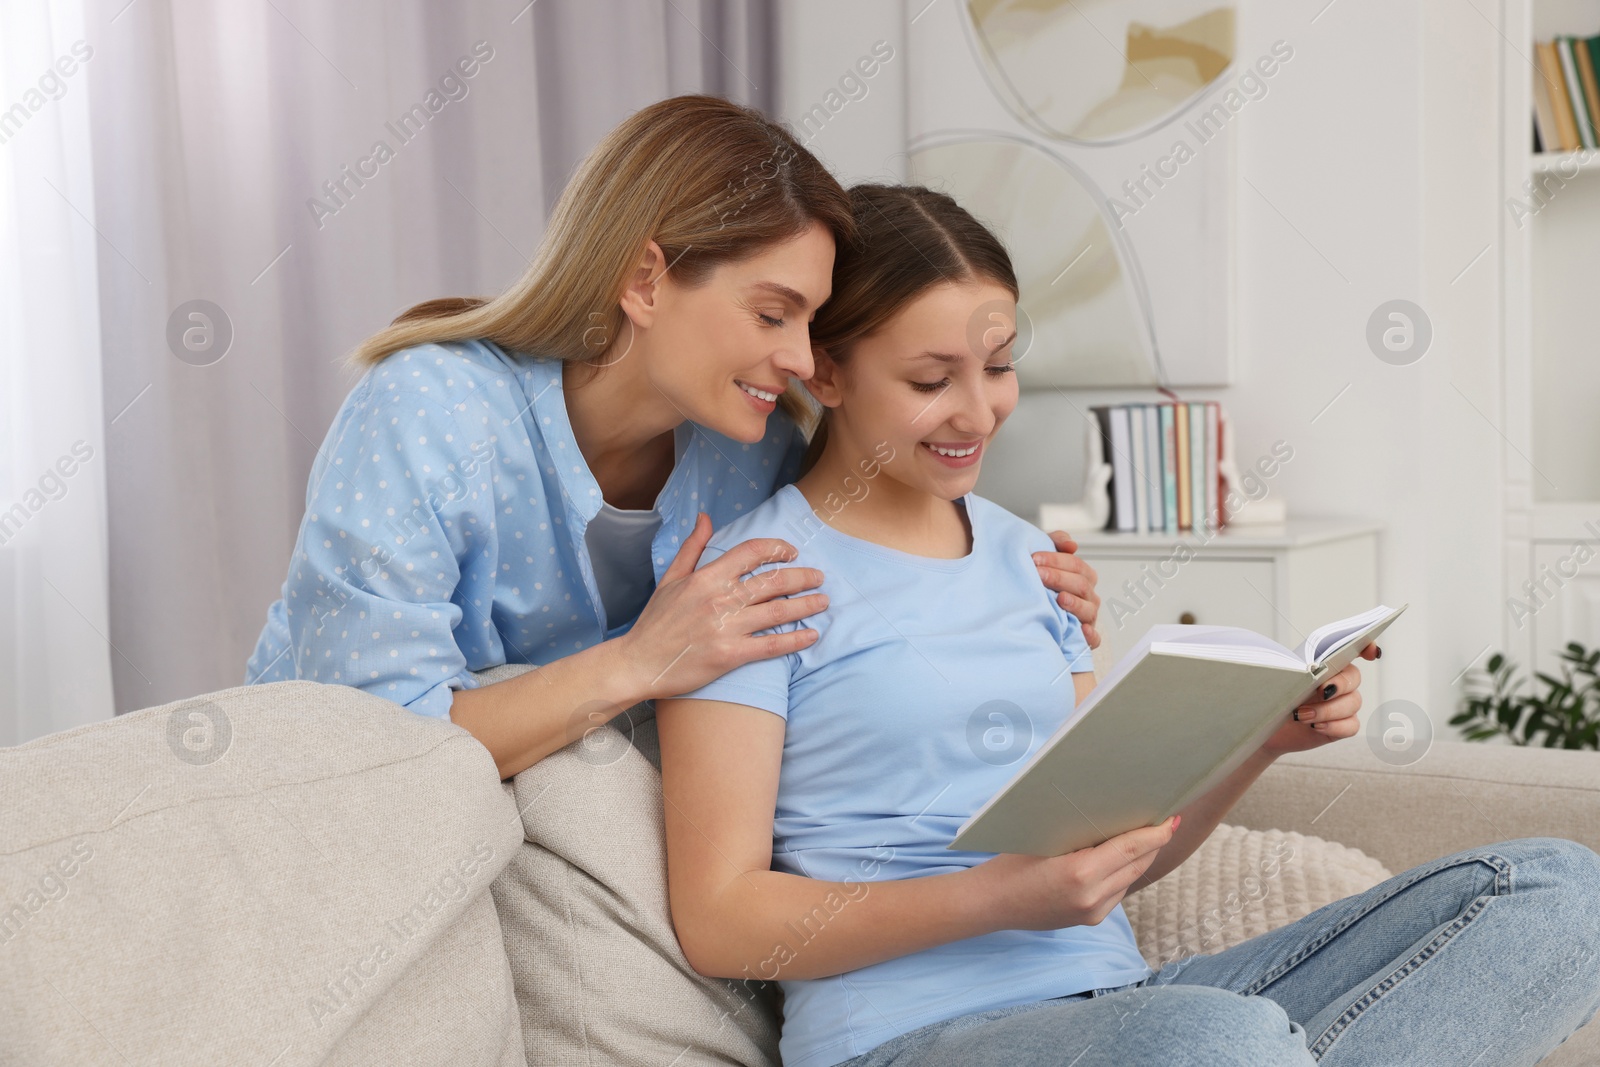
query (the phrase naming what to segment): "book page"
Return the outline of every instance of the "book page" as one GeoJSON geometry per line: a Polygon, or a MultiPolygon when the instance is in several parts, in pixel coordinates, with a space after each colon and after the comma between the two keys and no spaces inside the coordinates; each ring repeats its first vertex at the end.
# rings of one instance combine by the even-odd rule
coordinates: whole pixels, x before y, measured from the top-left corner
{"type": "Polygon", "coordinates": [[[1327,624],[1313,631],[1294,652],[1308,668],[1322,662],[1350,639],[1390,614],[1394,610],[1381,604],[1359,615],[1327,624]]]}

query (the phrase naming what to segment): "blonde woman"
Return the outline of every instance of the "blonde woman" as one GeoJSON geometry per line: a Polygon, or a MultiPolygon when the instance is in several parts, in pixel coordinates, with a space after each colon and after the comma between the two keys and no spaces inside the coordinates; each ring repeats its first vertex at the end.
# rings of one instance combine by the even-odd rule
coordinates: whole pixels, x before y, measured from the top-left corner
{"type": "MultiPolygon", "coordinates": [[[[508,778],[634,703],[690,690],[749,660],[793,653],[816,640],[814,629],[756,638],[755,631],[805,618],[823,606],[817,570],[794,566],[745,580],[761,563],[794,558],[795,547],[778,537],[739,544],[714,566],[695,569],[711,531],[750,511],[797,475],[806,441],[796,426],[806,404],[790,381],[813,373],[808,323],[830,295],[835,247],[855,234],[848,197],[828,171],[785,130],[752,110],[709,96],[663,100],[627,118],[596,147],[562,194],[535,258],[518,282],[492,299],[438,299],[413,308],[361,345],[353,358],[365,371],[336,415],[310,474],[306,508],[280,598],[271,608],[246,673],[249,684],[297,678],[356,686],[424,715],[451,719],[480,739],[508,778]],[[541,668],[497,684],[477,687],[470,673],[509,661],[541,668]]],[[[1090,627],[1097,611],[1092,574],[1060,533],[1054,551],[1038,552],[1038,575],[1090,627]]]]}

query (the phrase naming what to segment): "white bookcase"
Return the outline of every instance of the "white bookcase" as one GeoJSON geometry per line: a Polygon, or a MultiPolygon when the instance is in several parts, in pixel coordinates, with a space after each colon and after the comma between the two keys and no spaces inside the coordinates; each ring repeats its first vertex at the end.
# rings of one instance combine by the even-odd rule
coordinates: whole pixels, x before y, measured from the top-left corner
{"type": "Polygon", "coordinates": [[[1533,153],[1534,43],[1561,35],[1600,35],[1600,0],[1502,0],[1502,145],[1505,210],[1502,216],[1504,394],[1505,588],[1502,592],[1503,646],[1521,668],[1555,669],[1557,651],[1572,639],[1593,647],[1600,638],[1600,299],[1600,151],[1533,153]],[[1574,549],[1581,541],[1595,557],[1583,563],[1574,549]],[[1531,608],[1527,613],[1511,609],[1513,599],[1531,608]],[[1529,582],[1536,583],[1537,599],[1529,599],[1529,582]],[[1528,215],[1518,203],[1537,209],[1528,215]]]}

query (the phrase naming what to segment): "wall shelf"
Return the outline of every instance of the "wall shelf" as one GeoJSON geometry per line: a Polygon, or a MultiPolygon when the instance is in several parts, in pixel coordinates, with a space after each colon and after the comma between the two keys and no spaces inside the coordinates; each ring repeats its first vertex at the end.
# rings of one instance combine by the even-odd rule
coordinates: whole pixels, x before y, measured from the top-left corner
{"type": "Polygon", "coordinates": [[[1523,668],[1555,669],[1556,651],[1571,639],[1593,645],[1600,633],[1600,423],[1592,414],[1600,408],[1600,335],[1590,293],[1600,270],[1600,182],[1587,177],[1600,169],[1600,150],[1533,153],[1534,43],[1562,36],[1600,35],[1600,0],[1502,0],[1501,154],[1504,203],[1501,228],[1504,383],[1503,438],[1504,493],[1503,588],[1496,609],[1502,621],[1502,648],[1523,668]]]}
{"type": "Polygon", "coordinates": [[[1539,173],[1558,172],[1562,175],[1600,171],[1600,149],[1586,149],[1572,152],[1545,152],[1532,154],[1531,161],[1532,171],[1539,173]]]}

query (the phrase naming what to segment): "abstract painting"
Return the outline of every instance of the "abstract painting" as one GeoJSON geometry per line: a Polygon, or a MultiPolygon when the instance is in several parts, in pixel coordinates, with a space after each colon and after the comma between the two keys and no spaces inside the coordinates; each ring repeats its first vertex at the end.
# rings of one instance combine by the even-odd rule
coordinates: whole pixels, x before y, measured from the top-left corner
{"type": "Polygon", "coordinates": [[[1031,326],[1029,350],[1018,354],[1019,381],[1025,388],[1223,385],[1231,378],[1232,171],[1235,111],[1213,106],[1234,69],[1234,7],[1220,0],[958,0],[926,7],[926,0],[910,0],[908,179],[949,193],[1001,235],[1012,255],[1021,285],[1020,312],[1031,326]]]}

